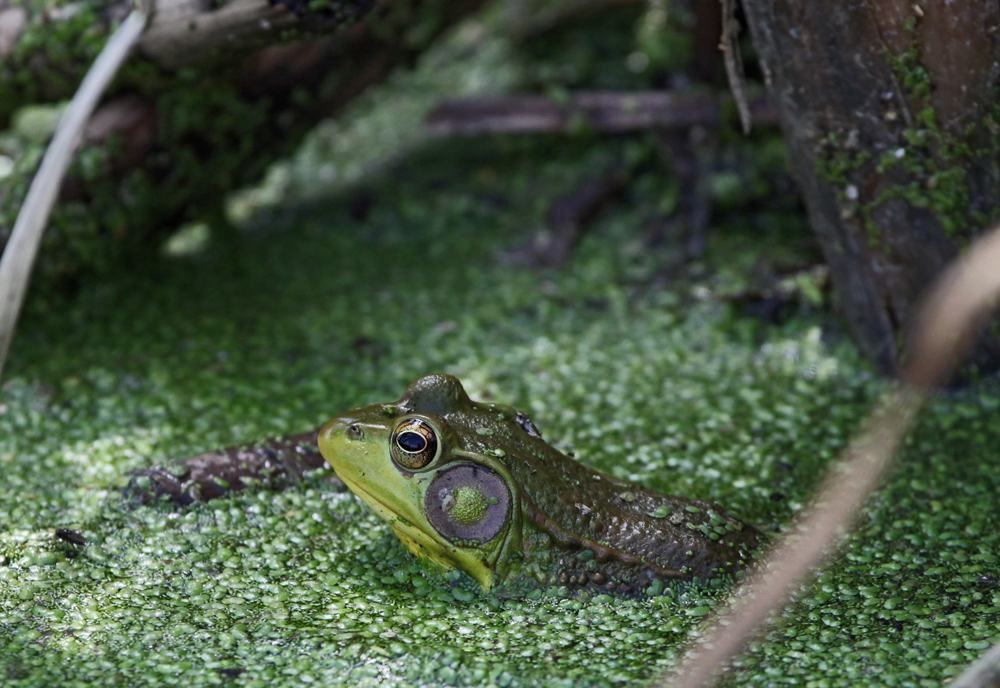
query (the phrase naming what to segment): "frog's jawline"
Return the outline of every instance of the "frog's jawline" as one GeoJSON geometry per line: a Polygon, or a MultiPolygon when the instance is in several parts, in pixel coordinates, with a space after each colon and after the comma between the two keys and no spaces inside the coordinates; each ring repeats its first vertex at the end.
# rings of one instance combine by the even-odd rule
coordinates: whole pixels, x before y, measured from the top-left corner
{"type": "MultiPolygon", "coordinates": [[[[364,489],[356,482],[338,473],[338,477],[343,481],[352,492],[367,504],[369,499],[374,502],[378,503],[386,512],[394,515],[397,519],[399,518],[395,511],[390,507],[386,503],[370,492],[364,489]]],[[[397,523],[389,522],[390,527],[395,528],[397,523]]],[[[369,503],[368,506],[374,510],[369,503]]]]}
{"type": "MultiPolygon", "coordinates": [[[[338,477],[345,483],[352,493],[360,497],[363,495],[378,503],[387,511],[391,513],[394,513],[390,507],[387,504],[370,492],[361,488],[358,483],[338,473],[338,477]]],[[[363,497],[361,501],[366,501],[363,497]]]]}
{"type": "Polygon", "coordinates": [[[634,555],[598,543],[568,532],[540,509],[526,495],[522,495],[522,500],[536,525],[545,532],[555,539],[560,546],[566,548],[576,547],[585,548],[593,551],[598,561],[602,562],[610,559],[614,559],[631,566],[643,566],[659,576],[666,578],[691,578],[691,576],[675,569],[664,568],[644,560],[634,555]]]}

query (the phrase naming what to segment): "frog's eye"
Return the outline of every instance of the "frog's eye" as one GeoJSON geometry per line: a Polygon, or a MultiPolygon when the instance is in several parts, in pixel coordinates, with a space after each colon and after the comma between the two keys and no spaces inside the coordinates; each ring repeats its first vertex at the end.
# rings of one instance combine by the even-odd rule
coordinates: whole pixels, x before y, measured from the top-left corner
{"type": "Polygon", "coordinates": [[[433,427],[425,421],[420,419],[410,419],[399,424],[393,433],[391,440],[391,453],[394,459],[400,466],[412,470],[422,468],[431,462],[437,454],[438,448],[438,439],[433,427]]]}

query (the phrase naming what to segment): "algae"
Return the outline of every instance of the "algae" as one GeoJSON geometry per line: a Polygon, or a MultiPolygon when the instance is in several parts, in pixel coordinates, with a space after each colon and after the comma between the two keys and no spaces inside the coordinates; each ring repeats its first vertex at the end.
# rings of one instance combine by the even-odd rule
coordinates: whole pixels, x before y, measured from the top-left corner
{"type": "MultiPolygon", "coordinates": [[[[201,254],[143,264],[85,287],[72,299],[36,293],[29,302],[0,396],[0,679],[9,686],[136,685],[639,685],[668,668],[723,593],[720,587],[666,586],[637,599],[574,599],[557,587],[532,599],[500,600],[478,593],[472,580],[421,565],[351,493],[332,491],[317,473],[285,492],[252,490],[180,510],[166,504],[134,509],[120,494],[129,471],[236,442],[309,429],[351,406],[395,399],[410,380],[434,370],[459,375],[473,397],[513,404],[529,413],[551,443],[600,469],[659,489],[718,502],[763,530],[779,531],[806,502],[820,474],[849,438],[882,386],[821,309],[807,305],[786,326],[771,326],[740,312],[725,295],[735,281],[808,236],[803,217],[733,214],[714,224],[706,257],[694,262],[670,262],[679,247],[642,238],[670,180],[654,169],[598,221],[564,271],[536,273],[496,265],[494,251],[524,242],[543,220],[546,200],[635,140],[591,141],[515,138],[452,142],[414,155],[367,184],[373,200],[364,220],[352,214],[352,192],[321,203],[257,214],[239,243],[211,241],[201,254]],[[89,542],[83,546],[58,538],[54,529],[71,530],[89,542]]],[[[843,556],[801,593],[781,625],[756,644],[727,681],[735,685],[939,685],[1000,636],[1000,601],[995,457],[1000,386],[990,382],[937,400],[907,444],[903,465],[867,509],[843,556]]]]}

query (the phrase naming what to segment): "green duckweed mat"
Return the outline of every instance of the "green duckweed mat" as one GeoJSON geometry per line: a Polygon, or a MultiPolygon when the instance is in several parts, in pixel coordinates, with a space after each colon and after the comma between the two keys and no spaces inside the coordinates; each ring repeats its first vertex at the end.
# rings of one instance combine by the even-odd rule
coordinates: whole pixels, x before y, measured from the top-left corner
{"type": "MultiPolygon", "coordinates": [[[[230,444],[310,429],[347,407],[397,399],[407,383],[429,371],[457,374],[473,397],[513,404],[530,413],[549,441],[599,469],[670,492],[714,500],[769,533],[785,527],[864,416],[881,386],[826,314],[804,306],[781,327],[752,316],[734,300],[765,264],[811,249],[803,219],[795,214],[735,213],[715,223],[704,259],[680,262],[675,242],[649,240],[649,219],[664,205],[670,177],[650,171],[595,224],[565,269],[540,273],[496,263],[495,251],[517,247],[541,226],[547,201],[633,141],[603,143],[509,139],[453,142],[413,156],[368,185],[368,194],[258,216],[238,243],[212,245],[200,256],[143,266],[82,290],[71,299],[34,293],[0,392],[0,680],[4,686],[68,686],[643,685],[669,667],[725,590],[679,586],[654,597],[573,599],[557,588],[541,599],[500,600],[477,594],[465,581],[423,568],[401,548],[388,528],[351,494],[334,490],[319,471],[283,493],[257,489],[180,510],[166,504],[134,508],[121,496],[130,471],[230,444]],[[83,548],[54,537],[55,528],[75,530],[91,543],[83,548]]],[[[841,557],[798,595],[798,602],[725,680],[738,686],[939,686],[1000,636],[997,509],[1000,386],[988,383],[936,400],[907,444],[903,463],[864,514],[841,557]]]]}

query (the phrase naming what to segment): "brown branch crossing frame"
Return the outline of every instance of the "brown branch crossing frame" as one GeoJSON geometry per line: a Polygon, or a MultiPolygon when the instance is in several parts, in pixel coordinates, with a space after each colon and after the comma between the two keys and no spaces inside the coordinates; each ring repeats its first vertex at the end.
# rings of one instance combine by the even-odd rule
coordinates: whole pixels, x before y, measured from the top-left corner
{"type": "MultiPolygon", "coordinates": [[[[747,583],[736,590],[727,605],[711,621],[700,642],[692,647],[674,674],[655,684],[664,688],[699,688],[710,684],[720,670],[747,646],[769,619],[783,608],[791,591],[835,550],[839,540],[890,466],[898,446],[913,423],[922,404],[934,388],[949,381],[963,356],[972,348],[987,316],[995,308],[1000,292],[1000,227],[993,227],[974,243],[966,255],[954,261],[935,283],[918,316],[910,357],[903,368],[900,383],[877,404],[863,429],[829,473],[812,506],[750,576],[747,583]]],[[[963,688],[980,688],[996,677],[995,667],[1000,648],[993,648],[954,683],[963,688]]]]}

